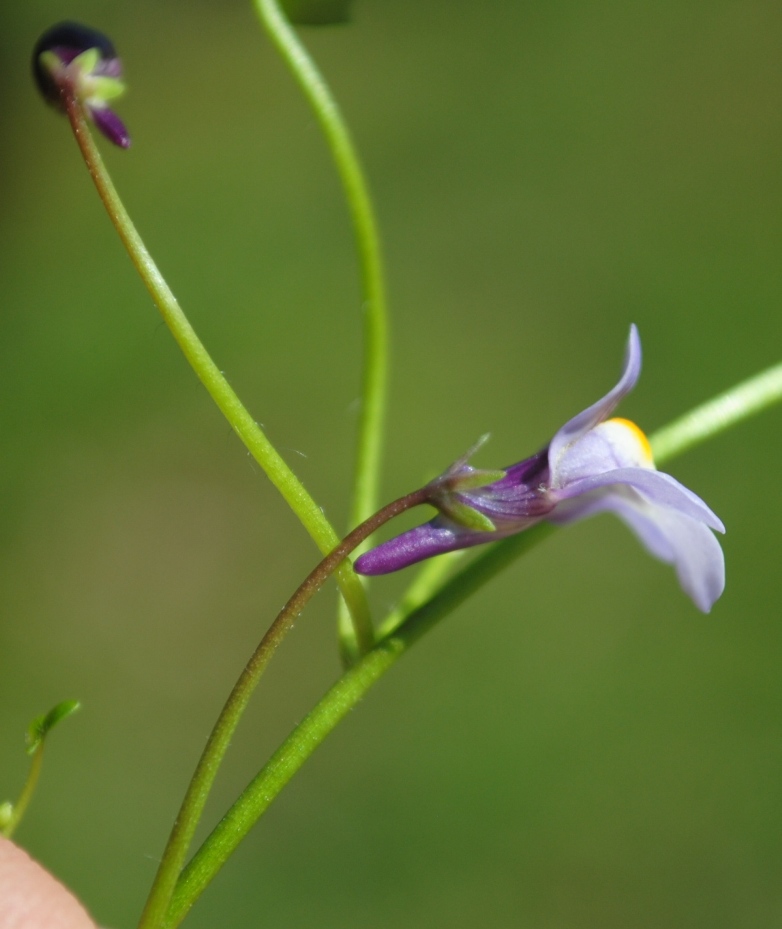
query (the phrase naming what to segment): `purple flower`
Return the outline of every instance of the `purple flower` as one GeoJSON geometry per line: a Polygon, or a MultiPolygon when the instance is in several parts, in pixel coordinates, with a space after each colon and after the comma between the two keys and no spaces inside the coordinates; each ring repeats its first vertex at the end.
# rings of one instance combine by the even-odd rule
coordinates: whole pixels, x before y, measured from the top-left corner
{"type": "Polygon", "coordinates": [[[96,30],[73,22],[62,22],[46,31],[39,39],[33,51],[33,73],[37,86],[46,101],[61,111],[67,110],[63,99],[69,95],[77,100],[102,134],[113,143],[123,148],[129,148],[130,136],[121,120],[107,103],[124,93],[125,87],[122,81],[122,65],[109,38],[96,30]]]}
{"type": "Polygon", "coordinates": [[[606,396],[558,429],[548,447],[529,458],[500,472],[483,472],[467,464],[469,453],[431,483],[430,501],[440,512],[433,520],[400,535],[358,557],[354,568],[365,576],[389,573],[433,556],[500,539],[519,532],[544,519],[561,525],[604,511],[613,512],[627,524],[653,556],[674,565],[682,588],[702,611],[708,612],[724,589],[724,560],[722,550],[711,530],[725,531],[721,521],[700,498],[669,475],[656,470],[647,436],[633,423],[625,419],[609,418],[619,401],[633,389],[641,371],[641,348],[636,326],[631,326],[623,372],[617,384],[606,396]]]}

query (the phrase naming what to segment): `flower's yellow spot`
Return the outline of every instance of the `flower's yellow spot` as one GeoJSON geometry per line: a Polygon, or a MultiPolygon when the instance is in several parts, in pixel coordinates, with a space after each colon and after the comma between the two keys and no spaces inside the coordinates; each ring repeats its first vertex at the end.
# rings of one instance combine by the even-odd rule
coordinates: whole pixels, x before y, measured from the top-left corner
{"type": "Polygon", "coordinates": [[[622,418],[613,418],[605,422],[608,424],[615,424],[622,427],[628,431],[633,437],[640,449],[642,457],[648,465],[654,467],[654,461],[651,446],[645,433],[632,421],[622,418]]]}

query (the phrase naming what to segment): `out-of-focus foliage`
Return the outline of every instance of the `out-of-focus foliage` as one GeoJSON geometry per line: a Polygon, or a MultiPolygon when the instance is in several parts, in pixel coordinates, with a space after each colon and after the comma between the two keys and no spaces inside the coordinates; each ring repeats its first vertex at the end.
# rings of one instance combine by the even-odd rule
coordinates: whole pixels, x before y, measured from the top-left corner
{"type": "MultiPolygon", "coordinates": [[[[48,757],[44,784],[16,837],[86,899],[101,926],[133,926],[187,780],[222,700],[269,620],[316,561],[316,552],[194,381],[117,243],[62,120],[41,104],[29,79],[29,53],[38,35],[55,20],[77,18],[109,33],[123,59],[130,88],[121,110],[134,132],[133,150],[104,152],[132,215],[203,339],[248,405],[338,525],[347,519],[359,369],[360,300],[346,209],[314,120],[264,38],[248,2],[42,0],[6,6],[1,14],[0,411],[0,742],[3,797],[22,783],[27,767],[17,739],[36,709],[76,692],[88,708],[48,757]]],[[[778,561],[782,506],[773,484],[782,444],[778,409],[665,466],[711,505],[726,523],[727,592],[710,617],[701,617],[681,593],[671,571],[648,558],[608,516],[560,532],[416,647],[311,760],[188,918],[193,929],[393,927],[527,929],[736,929],[777,924],[782,910],[782,634],[778,561]]],[[[612,385],[629,322],[637,322],[645,349],[645,373],[621,411],[649,430],[779,358],[782,344],[781,6],[773,0],[662,0],[658,3],[429,0],[362,0],[348,28],[302,31],[348,116],[376,193],[388,258],[395,349],[385,494],[389,500],[441,471],[487,429],[494,435],[474,463],[495,468],[534,452],[556,427],[612,385]]],[[[278,656],[234,744],[206,823],[210,823],[338,673],[331,591],[320,594],[278,656]]],[[[388,578],[371,588],[378,612],[394,601],[404,578],[388,578]]]]}
{"type": "Polygon", "coordinates": [[[282,6],[288,17],[293,23],[305,25],[328,25],[349,22],[351,15],[351,8],[354,0],[283,0],[282,6]]]}

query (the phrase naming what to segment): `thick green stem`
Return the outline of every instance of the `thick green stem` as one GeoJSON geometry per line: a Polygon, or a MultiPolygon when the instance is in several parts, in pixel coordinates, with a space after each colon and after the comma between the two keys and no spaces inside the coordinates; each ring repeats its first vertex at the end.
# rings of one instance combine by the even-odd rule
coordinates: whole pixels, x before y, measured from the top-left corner
{"type": "Polygon", "coordinates": [[[656,461],[661,462],[681,453],[711,438],[782,400],[782,364],[778,364],[739,384],[680,417],[650,436],[650,441],[656,461]]]}
{"type": "Polygon", "coordinates": [[[165,850],[138,929],[156,929],[162,924],[191,842],[219,768],[243,713],[271,658],[308,602],[350,553],[378,528],[404,511],[427,502],[430,490],[425,487],[388,504],[349,534],[306,578],[273,621],[235,685],[208,740],[190,783],[165,850]]]}
{"type": "MultiPolygon", "coordinates": [[[[379,232],[368,187],[360,161],[343,116],[325,80],[283,13],[277,0],[253,0],[258,15],[271,40],[289,68],[309,103],[322,129],[341,180],[352,219],[361,273],[364,328],[364,356],[361,410],[358,434],[354,492],[350,523],[350,528],[364,521],[377,509],[387,387],[388,328],[384,276],[379,232]]],[[[371,640],[368,631],[357,626],[356,617],[340,607],[339,631],[342,648],[347,661],[353,660],[366,651],[366,643],[371,640]]]]}
{"type": "MultiPolygon", "coordinates": [[[[192,368],[236,433],[300,520],[323,554],[330,552],[339,543],[339,538],[321,510],[267,438],[259,426],[241,402],[202,344],[145,246],[119,197],[88,127],[80,105],[72,95],[64,95],[64,101],[75,136],[102,201],[139,274],[158,308],[165,322],[192,368]]],[[[368,607],[363,585],[348,562],[338,569],[337,578],[340,590],[356,623],[356,628],[362,630],[371,629],[368,607]]],[[[372,641],[368,632],[364,641],[365,646],[372,641]]]]}

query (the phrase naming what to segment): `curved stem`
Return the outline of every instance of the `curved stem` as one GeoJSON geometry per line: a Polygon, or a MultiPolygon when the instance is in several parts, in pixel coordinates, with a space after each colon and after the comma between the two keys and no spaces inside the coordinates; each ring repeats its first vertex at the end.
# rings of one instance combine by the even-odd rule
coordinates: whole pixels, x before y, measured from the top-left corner
{"type": "Polygon", "coordinates": [[[37,786],[40,775],[43,760],[44,742],[43,739],[34,752],[27,777],[17,802],[13,805],[11,817],[4,829],[0,830],[0,834],[10,839],[23,818],[37,786]]]}
{"type": "MultiPolygon", "coordinates": [[[[323,131],[342,183],[352,220],[361,273],[364,328],[364,355],[361,411],[358,434],[354,492],[350,522],[351,527],[363,522],[377,509],[379,476],[387,391],[387,356],[388,330],[384,276],[379,232],[369,191],[357,152],[342,114],[325,80],[283,13],[277,0],[254,0],[256,11],[271,40],[289,68],[309,103],[323,131]]],[[[341,610],[339,627],[342,646],[347,658],[353,660],[365,651],[369,637],[345,611],[341,610]]]]}
{"type": "Polygon", "coordinates": [[[659,462],[682,453],[730,428],[737,423],[758,413],[782,400],[782,362],[746,380],[682,416],[653,434],[650,439],[655,459],[659,462]]]}
{"type": "MultiPolygon", "coordinates": [[[[72,95],[64,95],[64,101],[75,137],[102,201],[131,259],[172,334],[192,368],[236,433],[300,520],[323,554],[328,553],[339,542],[339,538],[321,510],[267,438],[262,430],[244,406],[204,347],[141,239],[115,188],[87,125],[80,105],[72,95]]],[[[338,569],[337,578],[341,592],[358,628],[364,630],[370,624],[368,607],[363,586],[349,563],[345,563],[338,569]]],[[[372,641],[367,635],[365,645],[372,641]]]]}
{"type": "Polygon", "coordinates": [[[426,503],[430,492],[427,486],[392,502],[365,521],[336,546],[334,550],[316,566],[291,597],[270,626],[236,683],[207,742],[185,796],[163,856],[138,929],[152,929],[160,926],[168,907],[191,841],[223,758],[242,715],[268,663],[306,604],[349,554],[383,524],[408,509],[426,503]]]}

